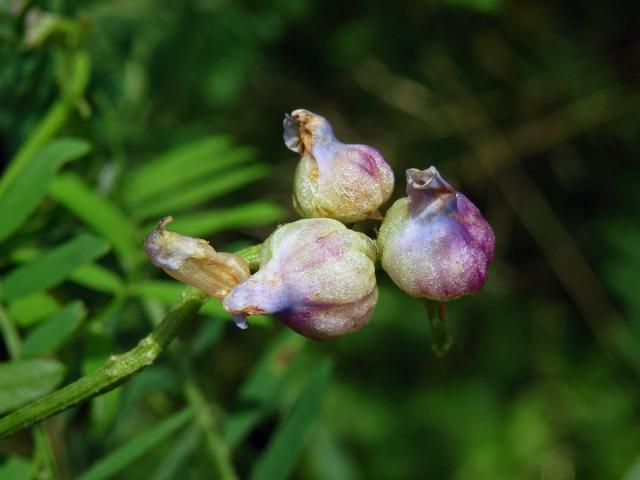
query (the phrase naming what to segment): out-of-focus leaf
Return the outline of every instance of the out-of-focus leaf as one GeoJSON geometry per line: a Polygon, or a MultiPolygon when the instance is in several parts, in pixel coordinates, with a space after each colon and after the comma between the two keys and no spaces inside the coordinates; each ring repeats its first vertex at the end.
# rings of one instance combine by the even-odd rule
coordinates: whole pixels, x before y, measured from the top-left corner
{"type": "Polygon", "coordinates": [[[602,234],[608,243],[622,254],[627,257],[637,262],[640,262],[640,252],[637,247],[640,243],[640,228],[636,222],[630,219],[629,220],[617,218],[617,219],[608,220],[601,228],[602,234]]]}
{"type": "Polygon", "coordinates": [[[9,304],[8,309],[10,315],[20,327],[28,327],[33,325],[51,315],[60,309],[60,306],[53,296],[45,292],[38,292],[18,298],[9,304]]]}
{"type": "Polygon", "coordinates": [[[189,351],[192,355],[197,356],[204,354],[206,352],[210,352],[215,345],[219,342],[223,335],[225,328],[226,322],[212,321],[210,322],[206,322],[201,326],[197,336],[193,340],[190,346],[189,351]]]}
{"type": "Polygon", "coordinates": [[[286,380],[286,375],[293,360],[303,347],[306,341],[303,336],[286,329],[274,342],[267,352],[262,356],[241,388],[239,395],[241,401],[247,403],[266,403],[272,400],[281,389],[282,385],[286,380]]]}
{"type": "Polygon", "coordinates": [[[23,225],[45,195],[57,169],[61,167],[65,162],[78,158],[86,154],[90,148],[90,144],[83,140],[69,138],[56,140],[50,143],[39,152],[7,188],[0,198],[0,212],[2,212],[2,222],[0,222],[0,241],[7,238],[23,225]]]}
{"type": "MultiPolygon", "coordinates": [[[[172,305],[184,289],[184,285],[176,281],[158,281],[150,280],[148,281],[141,281],[132,283],[129,287],[129,293],[134,296],[155,299],[168,306],[172,305]]],[[[200,312],[204,314],[213,316],[217,318],[231,319],[231,315],[224,309],[219,301],[215,299],[211,299],[201,308],[200,312]]],[[[265,316],[257,315],[250,317],[249,324],[262,325],[269,323],[269,318],[265,316]]]]}
{"type": "Polygon", "coordinates": [[[30,480],[33,476],[33,469],[31,464],[25,460],[19,457],[11,455],[0,465],[0,479],[15,480],[30,480]]]}
{"type": "Polygon", "coordinates": [[[297,402],[289,416],[285,418],[274,434],[266,450],[255,465],[250,478],[254,480],[283,480],[288,478],[293,468],[309,434],[312,424],[320,412],[324,393],[329,383],[331,372],[331,363],[325,359],[313,374],[305,386],[297,402]]]}
{"type": "Polygon", "coordinates": [[[16,361],[0,364],[0,413],[5,412],[20,406],[51,391],[63,380],[66,370],[63,364],[53,359],[34,359],[32,360],[16,361]]]}
{"type": "Polygon", "coordinates": [[[78,176],[74,174],[64,174],[57,177],[51,184],[51,193],[56,199],[83,221],[87,225],[110,241],[116,251],[121,257],[124,263],[129,267],[135,264],[136,258],[141,258],[141,250],[135,235],[135,226],[129,219],[117,206],[107,199],[98,195],[78,176]]]}
{"type": "Polygon", "coordinates": [[[175,192],[171,195],[160,195],[149,199],[143,204],[133,210],[131,215],[135,218],[142,219],[153,217],[160,217],[190,208],[206,201],[212,200],[264,177],[269,173],[269,166],[262,164],[255,164],[237,168],[232,171],[195,184],[190,184],[179,192],[175,192]]]}
{"type": "Polygon", "coordinates": [[[313,478],[337,480],[354,480],[358,478],[357,469],[353,463],[348,452],[334,439],[330,430],[319,425],[310,441],[313,445],[313,448],[308,449],[309,461],[310,466],[314,474],[313,478]]]}
{"type": "Polygon", "coordinates": [[[87,471],[79,477],[79,480],[104,480],[112,478],[120,473],[130,464],[140,457],[144,455],[161,442],[170,437],[193,417],[193,413],[191,409],[186,409],[165,420],[149,430],[138,435],[116,449],[97,462],[87,471]]]}
{"type": "Polygon", "coordinates": [[[110,270],[94,263],[82,265],[72,272],[69,277],[70,280],[81,285],[98,291],[117,294],[124,290],[124,286],[122,281],[119,276],[114,273],[110,270]]]}
{"type": "Polygon", "coordinates": [[[156,470],[154,475],[150,477],[153,480],[171,480],[181,478],[180,473],[190,458],[201,443],[202,437],[200,429],[195,426],[189,426],[178,438],[173,447],[163,459],[156,470]]]}
{"type": "Polygon", "coordinates": [[[444,3],[461,7],[481,12],[487,13],[491,13],[499,11],[503,3],[503,0],[443,0],[443,4],[444,3]]]}
{"type": "Polygon", "coordinates": [[[221,170],[239,165],[252,159],[255,155],[251,149],[245,148],[232,147],[227,139],[223,137],[209,137],[171,151],[154,160],[148,161],[129,175],[123,190],[123,196],[127,206],[134,207],[143,203],[149,198],[162,192],[174,191],[190,181],[212,175],[221,170]]]}
{"type": "Polygon", "coordinates": [[[100,238],[87,234],[81,234],[70,240],[44,253],[33,261],[18,267],[7,275],[2,285],[2,293],[5,299],[12,299],[50,288],[58,284],[68,277],[71,272],[81,265],[93,261],[108,252],[109,246],[107,242],[100,238]]]}
{"type": "MultiPolygon", "coordinates": [[[[170,228],[185,235],[200,237],[213,234],[222,231],[238,228],[260,226],[276,223],[285,218],[286,213],[284,209],[275,203],[262,201],[258,201],[224,209],[212,210],[177,217],[170,228]]],[[[147,226],[146,230],[151,231],[156,224],[147,226]]]]}
{"type": "Polygon", "coordinates": [[[263,354],[254,367],[250,375],[246,380],[240,390],[239,399],[243,406],[242,410],[231,415],[227,420],[224,427],[224,438],[230,446],[238,445],[246,436],[273,408],[280,398],[291,371],[291,365],[304,345],[305,338],[289,330],[285,330],[282,334],[275,339],[268,350],[263,354]]]}
{"type": "Polygon", "coordinates": [[[22,348],[21,355],[26,358],[53,352],[63,345],[73,334],[80,325],[86,316],[86,309],[81,301],[76,301],[67,305],[61,309],[44,323],[31,331],[25,339],[22,348]]]}

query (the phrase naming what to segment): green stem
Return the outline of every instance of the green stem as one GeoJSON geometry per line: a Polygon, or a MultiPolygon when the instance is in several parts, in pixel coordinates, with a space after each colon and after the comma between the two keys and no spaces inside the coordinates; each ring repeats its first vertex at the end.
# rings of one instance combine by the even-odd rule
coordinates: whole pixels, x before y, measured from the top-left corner
{"type": "Polygon", "coordinates": [[[259,269],[260,263],[260,253],[262,244],[258,244],[247,247],[236,252],[236,254],[244,258],[249,265],[251,271],[253,272],[259,269]]]}
{"type": "Polygon", "coordinates": [[[446,324],[446,304],[429,300],[425,300],[430,325],[432,334],[432,349],[437,356],[440,357],[444,356],[449,350],[452,344],[452,339],[448,331],[446,324]]]}
{"type": "MultiPolygon", "coordinates": [[[[36,461],[36,465],[41,462],[42,464],[42,470],[38,465],[37,470],[42,478],[48,480],[54,480],[58,478],[57,469],[55,458],[48,435],[43,426],[41,425],[33,430],[33,437],[35,445],[36,453],[35,457],[36,461]]],[[[21,353],[22,343],[19,333],[13,321],[0,303],[0,328],[6,343],[8,352],[11,360],[15,360],[19,359],[21,353]]]]}
{"type": "Polygon", "coordinates": [[[206,294],[192,287],[187,287],[169,311],[161,323],[133,349],[121,355],[114,355],[99,369],[52,393],[36,400],[0,419],[0,438],[16,431],[33,425],[53,415],[115,388],[139,371],[152,364],[155,360],[169,345],[208,298],[206,294]]]}

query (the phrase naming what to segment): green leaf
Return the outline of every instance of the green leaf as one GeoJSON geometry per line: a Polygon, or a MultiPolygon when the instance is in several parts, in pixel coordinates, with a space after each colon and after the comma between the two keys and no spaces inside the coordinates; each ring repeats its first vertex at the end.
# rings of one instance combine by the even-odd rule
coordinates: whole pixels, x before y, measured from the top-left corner
{"type": "Polygon", "coordinates": [[[129,465],[137,459],[149,452],[151,449],[164,440],[169,438],[193,417],[193,413],[191,409],[185,409],[180,412],[175,414],[147,431],[136,436],[119,447],[94,464],[91,468],[79,477],[79,480],[104,480],[112,478],[121,472],[129,465]]]}
{"type": "Polygon", "coordinates": [[[55,360],[49,359],[32,359],[34,360],[16,361],[5,363],[0,363],[0,413],[11,410],[39,397],[51,391],[63,380],[66,370],[63,364],[55,360]]]}
{"type": "Polygon", "coordinates": [[[7,238],[22,226],[35,209],[47,192],[50,183],[53,179],[56,171],[66,162],[84,156],[90,149],[90,144],[82,140],[69,138],[53,141],[40,150],[18,176],[8,186],[5,192],[0,198],[0,212],[4,212],[0,228],[0,242],[7,238]]]}
{"type": "Polygon", "coordinates": [[[273,341],[268,349],[256,363],[249,376],[240,389],[239,398],[241,403],[250,406],[228,417],[223,430],[225,439],[230,446],[238,445],[255,426],[270,412],[280,399],[283,391],[292,374],[292,363],[295,362],[306,341],[305,338],[289,330],[286,330],[273,341]]]}
{"type": "Polygon", "coordinates": [[[78,217],[88,226],[105,238],[109,240],[125,265],[129,268],[135,265],[137,259],[142,258],[142,251],[136,237],[135,226],[130,220],[117,206],[107,199],[96,194],[81,178],[74,174],[64,174],[57,177],[51,185],[51,193],[57,200],[78,217]]]}
{"type": "Polygon", "coordinates": [[[30,463],[18,456],[10,455],[0,466],[0,479],[15,480],[30,480],[33,476],[33,469],[30,463]]]}
{"type": "Polygon", "coordinates": [[[182,433],[173,446],[158,466],[154,475],[150,477],[153,480],[171,480],[181,478],[180,474],[190,458],[202,443],[202,436],[200,430],[197,426],[190,426],[182,433]]]}
{"type": "Polygon", "coordinates": [[[8,309],[10,315],[20,327],[28,327],[40,322],[60,309],[60,305],[53,296],[45,292],[39,292],[17,298],[9,304],[8,309]]]}
{"type": "Polygon", "coordinates": [[[329,383],[331,372],[331,363],[325,359],[313,374],[305,386],[295,406],[290,414],[278,428],[264,453],[257,462],[251,474],[251,480],[282,480],[287,479],[295,466],[298,457],[311,430],[311,426],[320,412],[324,393],[329,383]]]}
{"type": "Polygon", "coordinates": [[[247,162],[256,156],[252,149],[232,147],[227,139],[223,137],[210,137],[171,151],[154,160],[146,162],[128,176],[128,181],[123,188],[123,197],[128,206],[134,207],[146,202],[149,198],[164,192],[174,191],[188,182],[213,175],[217,172],[247,162]]]}
{"type": "Polygon", "coordinates": [[[292,362],[305,345],[306,339],[298,334],[286,329],[272,344],[266,353],[262,355],[243,385],[240,390],[239,397],[242,402],[250,404],[261,404],[268,403],[274,399],[286,381],[286,377],[292,362]]]}
{"type": "Polygon", "coordinates": [[[18,267],[5,277],[2,294],[7,299],[12,299],[50,288],[65,280],[71,272],[81,265],[90,262],[103,255],[109,250],[109,244],[102,239],[86,234],[80,234],[71,240],[44,253],[33,261],[18,267]]]}
{"type": "MultiPolygon", "coordinates": [[[[277,223],[286,217],[286,211],[275,203],[264,201],[241,204],[240,206],[214,210],[209,210],[179,217],[171,224],[171,229],[186,235],[200,237],[231,229],[251,227],[267,225],[277,223]]],[[[155,228],[155,224],[147,226],[146,230],[150,231],[155,228]]]]}
{"type": "Polygon", "coordinates": [[[83,286],[98,291],[116,294],[120,293],[124,290],[124,286],[123,282],[119,276],[108,269],[94,263],[89,263],[79,267],[70,274],[69,279],[70,280],[83,286]]]}
{"type": "Polygon", "coordinates": [[[76,301],[67,305],[61,309],[44,323],[31,331],[25,339],[22,348],[21,355],[25,358],[41,355],[55,351],[65,343],[74,333],[80,325],[86,316],[86,309],[81,301],[76,301]]]}
{"type": "Polygon", "coordinates": [[[230,172],[194,184],[190,184],[179,192],[174,192],[170,195],[160,195],[149,199],[143,204],[132,211],[133,217],[139,219],[164,216],[175,213],[214,199],[264,177],[269,173],[269,166],[261,164],[254,164],[244,167],[235,169],[230,172]]]}

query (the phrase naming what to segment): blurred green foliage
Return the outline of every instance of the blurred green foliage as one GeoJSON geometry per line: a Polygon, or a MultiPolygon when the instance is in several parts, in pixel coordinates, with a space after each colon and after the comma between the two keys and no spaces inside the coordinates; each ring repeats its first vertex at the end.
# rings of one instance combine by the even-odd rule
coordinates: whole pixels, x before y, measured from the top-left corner
{"type": "Polygon", "coordinates": [[[278,223],[295,218],[289,201],[295,158],[281,144],[282,113],[304,106],[328,117],[342,140],[376,145],[397,172],[396,198],[404,192],[403,168],[435,166],[483,209],[497,234],[497,252],[485,290],[448,306],[455,346],[443,360],[432,356],[424,306],[400,293],[381,272],[379,306],[370,324],[357,334],[322,343],[305,340],[269,319],[257,317],[248,331],[236,330],[219,304],[211,300],[166,357],[114,391],[48,420],[43,426],[0,440],[0,479],[55,478],[210,478],[216,469],[224,475],[258,479],[300,478],[318,480],[449,478],[502,479],[640,478],[640,389],[640,289],[634,280],[640,267],[640,174],[637,168],[640,109],[638,11],[634,2],[447,0],[393,2],[160,0],[5,0],[0,3],[0,159],[6,167],[0,181],[0,324],[3,340],[0,369],[0,410],[5,412],[93,370],[112,354],[128,350],[158,322],[182,287],[149,265],[140,244],[159,217],[173,214],[177,232],[209,238],[218,250],[231,251],[262,241],[278,223]]]}

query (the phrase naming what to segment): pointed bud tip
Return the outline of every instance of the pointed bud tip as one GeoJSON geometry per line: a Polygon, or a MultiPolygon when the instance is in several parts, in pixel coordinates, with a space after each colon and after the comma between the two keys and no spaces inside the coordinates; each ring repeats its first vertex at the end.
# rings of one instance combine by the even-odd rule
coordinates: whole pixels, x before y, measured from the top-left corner
{"type": "Polygon", "coordinates": [[[411,190],[430,190],[435,192],[450,193],[454,193],[455,191],[442,177],[435,167],[432,166],[424,170],[421,170],[413,168],[406,170],[407,186],[407,191],[411,190]]]}

